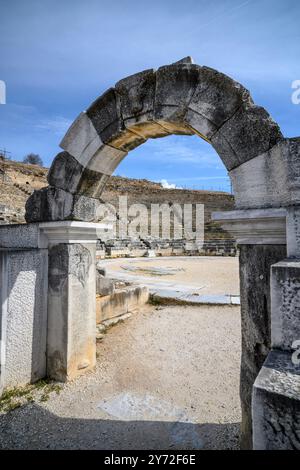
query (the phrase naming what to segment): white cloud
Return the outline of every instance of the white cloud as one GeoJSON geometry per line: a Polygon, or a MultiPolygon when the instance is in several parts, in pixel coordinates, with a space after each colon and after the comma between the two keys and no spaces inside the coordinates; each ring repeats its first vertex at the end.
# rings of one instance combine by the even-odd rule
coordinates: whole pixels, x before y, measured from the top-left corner
{"type": "Polygon", "coordinates": [[[166,179],[162,179],[160,182],[163,188],[166,189],[174,189],[176,188],[176,184],[173,184],[169,183],[166,179]]]}

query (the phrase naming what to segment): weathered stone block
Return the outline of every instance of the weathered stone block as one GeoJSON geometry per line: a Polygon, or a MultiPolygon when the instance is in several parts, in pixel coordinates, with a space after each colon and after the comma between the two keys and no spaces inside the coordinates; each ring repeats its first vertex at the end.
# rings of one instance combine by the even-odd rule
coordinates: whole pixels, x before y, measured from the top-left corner
{"type": "Polygon", "coordinates": [[[97,268],[96,273],[96,294],[101,296],[105,296],[113,294],[115,289],[114,288],[114,282],[110,279],[101,274],[97,268]]]}
{"type": "Polygon", "coordinates": [[[172,133],[189,134],[193,133],[184,122],[184,118],[186,114],[188,106],[198,83],[200,66],[193,64],[180,63],[166,66],[160,67],[156,73],[157,79],[156,83],[155,102],[155,107],[154,116],[156,121],[172,133]]]}
{"type": "Polygon", "coordinates": [[[103,143],[124,151],[125,152],[129,151],[146,141],[144,138],[126,129],[121,115],[120,104],[120,97],[112,87],[99,98],[88,108],[87,113],[98,133],[103,143]]]}
{"type": "Polygon", "coordinates": [[[102,202],[98,199],[87,197],[83,195],[75,195],[74,200],[72,211],[70,218],[73,220],[83,221],[90,222],[97,222],[97,215],[99,212],[99,207],[101,206],[102,202]]]}
{"type": "Polygon", "coordinates": [[[83,165],[78,162],[75,158],[66,151],[65,152],[61,152],[55,157],[49,170],[47,178],[49,185],[69,192],[73,194],[76,193],[78,185],[82,176],[84,169],[83,165]]]}
{"type": "Polygon", "coordinates": [[[300,206],[293,206],[287,208],[287,241],[288,257],[293,257],[300,258],[300,206]]]}
{"type": "Polygon", "coordinates": [[[282,245],[240,245],[240,281],[242,348],[240,384],[240,392],[242,412],[241,437],[241,448],[246,449],[252,447],[252,427],[251,416],[252,386],[262,366],[271,346],[271,309],[270,286],[271,265],[283,259],[286,255],[286,246],[282,245]]]}
{"type": "Polygon", "coordinates": [[[13,225],[0,225],[0,249],[4,249],[6,248],[19,250],[33,248],[46,248],[40,236],[39,224],[15,224],[13,225]]]}
{"type": "Polygon", "coordinates": [[[73,198],[72,194],[60,189],[52,187],[46,187],[34,192],[28,199],[25,206],[26,210],[25,218],[27,222],[54,221],[57,220],[63,220],[71,216],[73,203],[73,198]]]}
{"type": "Polygon", "coordinates": [[[103,174],[97,171],[86,168],[83,173],[80,181],[77,188],[77,194],[85,195],[87,197],[96,198],[100,197],[103,191],[106,184],[110,177],[110,175],[103,174]]]}
{"type": "Polygon", "coordinates": [[[227,76],[213,69],[206,67],[201,67],[199,70],[198,84],[189,103],[189,110],[185,120],[199,133],[210,139],[215,131],[219,129],[237,110],[243,103],[253,103],[248,90],[227,76]]]}
{"type": "Polygon", "coordinates": [[[96,244],[61,244],[49,247],[49,279],[48,302],[48,328],[47,351],[47,372],[50,377],[62,381],[70,379],[94,367],[96,359],[95,338],[96,310],[95,301],[96,297],[95,258],[96,244]]]}
{"type": "Polygon", "coordinates": [[[253,446],[255,450],[300,450],[300,373],[299,366],[293,365],[290,353],[279,351],[271,351],[268,356],[254,384],[253,391],[253,402],[252,406],[253,426],[253,446]]]}
{"type": "Polygon", "coordinates": [[[136,134],[146,139],[151,138],[163,137],[170,134],[170,131],[169,131],[154,121],[154,105],[156,81],[156,75],[155,70],[151,69],[133,75],[119,81],[115,87],[120,98],[121,108],[121,112],[124,122],[125,127],[129,129],[136,134]]]}
{"type": "Polygon", "coordinates": [[[102,145],[99,149],[93,156],[87,165],[87,169],[96,172],[100,174],[99,179],[101,176],[101,174],[106,175],[111,175],[122,160],[126,157],[127,153],[121,150],[112,147],[107,145],[102,145]]]}
{"type": "Polygon", "coordinates": [[[235,205],[237,209],[250,208],[277,207],[300,203],[300,166],[297,161],[300,161],[300,139],[284,139],[277,144],[268,151],[244,163],[230,171],[230,176],[232,183],[235,196],[235,205]]]}
{"type": "Polygon", "coordinates": [[[294,341],[300,339],[300,261],[285,260],[287,261],[281,261],[273,265],[271,269],[271,273],[272,317],[272,347],[284,350],[292,350],[292,345],[294,341]]]}
{"type": "Polygon", "coordinates": [[[97,314],[96,312],[97,324],[108,319],[114,318],[136,310],[145,304],[148,300],[149,296],[149,292],[147,288],[138,286],[140,287],[132,287],[127,289],[117,290],[111,295],[100,297],[99,295],[97,298],[97,314]]]}
{"type": "Polygon", "coordinates": [[[107,91],[91,104],[87,111],[87,115],[91,120],[97,132],[101,138],[102,142],[104,143],[114,135],[119,134],[120,131],[124,129],[123,120],[122,122],[120,111],[120,105],[119,100],[114,88],[107,89],[107,91]]]}
{"type": "Polygon", "coordinates": [[[283,137],[278,125],[272,119],[264,108],[257,106],[244,104],[237,111],[213,136],[211,140],[213,146],[219,155],[228,170],[230,170],[247,161],[269,150],[280,141],[283,137]]]}
{"type": "MultiPolygon", "coordinates": [[[[97,198],[85,196],[84,194],[88,194],[101,193],[106,182],[109,176],[103,175],[99,182],[95,177],[95,183],[93,187],[91,184],[91,179],[84,179],[81,187],[79,187],[79,194],[73,195],[65,191],[51,187],[36,191],[33,194],[28,200],[26,204],[26,218],[27,222],[44,222],[51,221],[74,220],[90,222],[97,221],[99,213],[101,217],[103,211],[99,210],[103,202],[97,198]]],[[[99,174],[97,173],[98,179],[99,174]]]]}
{"type": "MultiPolygon", "coordinates": [[[[0,251],[0,338],[1,342],[0,361],[0,394],[3,389],[24,385],[38,380],[46,376],[46,341],[47,319],[47,303],[48,251],[44,249],[29,249],[25,247],[25,251],[20,250],[14,251],[0,251]]],[[[27,226],[23,226],[25,235],[27,226]]]]}
{"type": "Polygon", "coordinates": [[[87,112],[82,112],[73,123],[67,132],[60,144],[63,149],[76,158],[77,161],[85,167],[90,159],[103,144],[92,122],[86,113],[87,112]]]}
{"type": "Polygon", "coordinates": [[[125,125],[128,127],[134,124],[150,120],[153,116],[155,91],[156,77],[155,71],[153,69],[149,69],[125,78],[116,83],[115,88],[120,98],[121,108],[121,112],[125,125]]]}
{"type": "Polygon", "coordinates": [[[71,155],[67,152],[62,152],[58,154],[52,164],[48,174],[48,181],[50,185],[56,188],[64,190],[73,194],[84,194],[91,197],[100,196],[107,181],[114,170],[127,154],[127,153],[106,145],[102,145],[98,151],[92,157],[85,168],[71,155]]]}

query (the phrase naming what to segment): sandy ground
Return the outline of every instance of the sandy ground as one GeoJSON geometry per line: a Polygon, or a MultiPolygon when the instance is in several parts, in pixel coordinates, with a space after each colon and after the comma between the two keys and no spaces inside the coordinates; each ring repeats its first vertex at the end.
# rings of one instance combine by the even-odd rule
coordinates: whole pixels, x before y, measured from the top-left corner
{"type": "Polygon", "coordinates": [[[238,257],[201,257],[167,257],[126,259],[100,260],[99,265],[105,267],[108,277],[114,277],[117,273],[119,279],[123,276],[123,280],[133,280],[137,275],[140,283],[149,281],[163,287],[166,281],[174,283],[174,285],[181,286],[193,287],[203,295],[239,295],[239,270],[238,257]],[[178,271],[173,271],[172,274],[156,275],[154,270],[158,268],[165,269],[178,269],[178,271]],[[149,268],[154,268],[152,274],[149,268]],[[133,272],[132,268],[136,269],[133,272]]]}
{"type": "Polygon", "coordinates": [[[129,320],[110,329],[102,342],[97,345],[98,355],[96,371],[87,374],[65,385],[58,396],[54,391],[47,402],[30,403],[6,414],[0,415],[0,448],[47,449],[237,449],[240,417],[239,391],[240,337],[240,316],[239,307],[177,306],[162,307],[146,306],[142,311],[132,316],[129,320]]]}

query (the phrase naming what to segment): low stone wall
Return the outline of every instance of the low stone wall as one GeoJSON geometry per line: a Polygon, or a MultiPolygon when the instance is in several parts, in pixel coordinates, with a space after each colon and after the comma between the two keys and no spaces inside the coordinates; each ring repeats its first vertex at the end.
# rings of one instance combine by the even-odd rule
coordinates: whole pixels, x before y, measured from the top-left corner
{"type": "Polygon", "coordinates": [[[137,310],[147,302],[149,298],[149,292],[147,288],[142,286],[132,286],[121,289],[116,289],[112,294],[105,296],[96,296],[96,322],[98,323],[115,318],[120,317],[128,313],[131,313],[137,310]]]}
{"type": "Polygon", "coordinates": [[[125,239],[111,239],[106,241],[98,240],[97,245],[97,258],[137,257],[153,255],[158,256],[237,256],[238,252],[235,240],[231,239],[217,239],[205,240],[204,243],[200,243],[184,239],[133,239],[127,238],[125,239]]]}

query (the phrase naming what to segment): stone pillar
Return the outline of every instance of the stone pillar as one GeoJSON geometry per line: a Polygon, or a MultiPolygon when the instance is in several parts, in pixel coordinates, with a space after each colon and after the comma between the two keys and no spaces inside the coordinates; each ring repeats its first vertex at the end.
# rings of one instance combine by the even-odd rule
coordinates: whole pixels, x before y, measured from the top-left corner
{"type": "Polygon", "coordinates": [[[286,245],[269,245],[265,244],[261,245],[246,245],[240,244],[240,280],[242,347],[240,385],[240,392],[242,415],[241,438],[241,448],[246,449],[252,448],[252,419],[251,415],[252,395],[252,388],[255,380],[271,348],[271,311],[270,288],[270,281],[271,265],[286,257],[286,245]]]}
{"type": "Polygon", "coordinates": [[[288,258],[273,265],[271,271],[271,322],[272,326],[271,339],[272,350],[269,354],[255,382],[253,389],[252,409],[253,421],[253,444],[255,449],[270,450],[300,450],[300,211],[298,206],[288,208],[287,225],[287,248],[288,258]]]}
{"type": "Polygon", "coordinates": [[[95,336],[96,320],[96,231],[98,224],[79,222],[64,221],[60,222],[41,223],[40,228],[47,237],[49,245],[48,320],[47,343],[47,376],[60,381],[65,381],[71,379],[95,366],[96,358],[96,340],[95,336]]]}
{"type": "Polygon", "coordinates": [[[271,265],[286,257],[286,230],[285,225],[286,213],[285,209],[270,209],[266,210],[246,210],[217,213],[213,215],[214,220],[221,222],[222,227],[227,230],[236,238],[240,251],[240,286],[241,308],[242,344],[240,387],[240,393],[242,413],[241,440],[241,448],[246,449],[252,448],[252,419],[251,415],[252,393],[253,384],[269,352],[271,345],[271,318],[270,281],[271,265]]]}
{"type": "Polygon", "coordinates": [[[48,256],[47,245],[40,235],[38,224],[0,225],[0,374],[0,394],[6,389],[24,385],[38,380],[46,375],[46,347],[47,313],[48,267],[48,256]]]}

